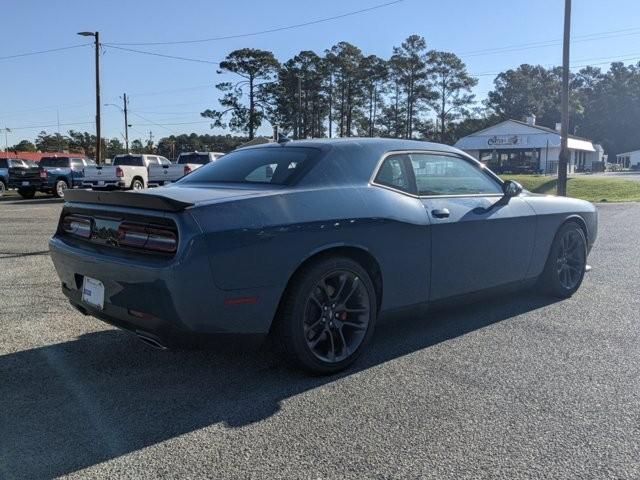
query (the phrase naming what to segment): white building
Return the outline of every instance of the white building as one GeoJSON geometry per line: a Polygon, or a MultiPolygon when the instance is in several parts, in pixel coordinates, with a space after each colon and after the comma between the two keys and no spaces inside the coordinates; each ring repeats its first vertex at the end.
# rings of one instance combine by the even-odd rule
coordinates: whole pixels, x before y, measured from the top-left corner
{"type": "MultiPolygon", "coordinates": [[[[482,162],[497,173],[557,173],[561,142],[559,127],[555,130],[535,124],[535,115],[530,115],[525,121],[507,120],[460,139],[455,145],[482,162]]],[[[568,139],[568,146],[570,153],[568,172],[600,170],[604,157],[602,147],[593,144],[590,140],[571,135],[568,139]]]]}
{"type": "Polygon", "coordinates": [[[636,169],[640,168],[640,150],[633,151],[616,155],[616,163],[624,168],[629,168],[636,169]]]}

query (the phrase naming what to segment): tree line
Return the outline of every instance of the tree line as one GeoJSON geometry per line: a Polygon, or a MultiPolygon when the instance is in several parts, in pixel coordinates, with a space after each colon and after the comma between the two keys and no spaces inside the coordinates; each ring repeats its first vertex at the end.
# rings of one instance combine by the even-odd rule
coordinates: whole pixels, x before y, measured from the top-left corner
{"type": "MultiPolygon", "coordinates": [[[[220,92],[218,107],[204,110],[200,115],[211,120],[211,128],[225,128],[235,135],[180,135],[162,138],[156,143],[133,140],[132,152],[156,152],[171,158],[185,150],[211,150],[228,151],[253,138],[261,127],[275,126],[293,138],[370,136],[422,139],[452,144],[462,137],[505,119],[519,119],[534,113],[540,125],[554,128],[560,117],[561,69],[525,64],[498,74],[486,99],[478,101],[472,92],[478,81],[468,71],[463,61],[454,53],[429,49],[423,36],[412,35],[393,49],[388,58],[365,54],[359,47],[347,42],[340,42],[320,54],[305,49],[283,63],[267,50],[244,48],[230,52],[220,64],[220,71],[231,74],[231,80],[215,85],[220,92]]],[[[602,144],[609,155],[640,148],[636,132],[640,119],[640,64],[626,66],[622,63],[612,63],[607,70],[590,66],[571,73],[570,132],[602,144]]],[[[46,150],[79,149],[92,156],[95,146],[95,135],[71,130],[68,135],[40,133],[34,144],[24,141],[11,148],[19,150],[46,150]]],[[[116,138],[103,140],[106,156],[124,152],[123,144],[116,138]]]]}
{"type": "MultiPolygon", "coordinates": [[[[468,71],[463,61],[455,53],[428,49],[424,37],[412,35],[393,49],[390,57],[385,59],[364,53],[356,46],[347,42],[340,42],[320,54],[306,49],[281,64],[270,51],[246,48],[230,52],[220,66],[220,71],[234,74],[239,80],[215,85],[223,94],[219,101],[221,108],[204,110],[201,115],[212,120],[212,127],[224,127],[252,138],[259,127],[265,124],[276,125],[294,138],[368,136],[424,139],[452,144],[462,137],[505,119],[519,119],[535,113],[539,124],[552,128],[560,121],[561,69],[525,64],[498,74],[486,99],[478,101],[472,91],[478,81],[468,71]]],[[[640,140],[635,133],[640,122],[640,63],[628,66],[613,62],[607,71],[589,65],[571,74],[570,132],[601,144],[610,155],[640,148],[640,140]]]]}
{"type": "Polygon", "coordinates": [[[442,142],[451,141],[452,122],[470,116],[475,97],[472,92],[478,81],[470,75],[461,59],[453,53],[429,49],[423,36],[412,35],[394,49],[387,60],[375,55],[365,55],[360,48],[347,42],[340,42],[320,54],[306,49],[281,64],[270,51],[246,48],[230,52],[220,65],[220,71],[234,74],[238,80],[220,83],[216,86],[222,94],[219,109],[208,109],[201,113],[203,117],[212,118],[212,127],[221,127],[245,134],[251,139],[259,127],[266,123],[277,127],[295,138],[321,137],[380,136],[404,138],[434,138],[442,142]]]}

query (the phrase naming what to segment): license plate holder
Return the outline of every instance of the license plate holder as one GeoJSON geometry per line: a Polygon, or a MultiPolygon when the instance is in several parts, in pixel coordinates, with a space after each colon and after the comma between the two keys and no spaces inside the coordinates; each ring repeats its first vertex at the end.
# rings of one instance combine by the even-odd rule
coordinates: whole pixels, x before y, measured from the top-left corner
{"type": "Polygon", "coordinates": [[[104,180],[100,180],[97,182],[99,186],[103,186],[105,183],[105,181],[104,180]]]}
{"type": "Polygon", "coordinates": [[[29,186],[30,184],[30,182],[28,181],[22,181],[22,186],[29,186]]]}
{"type": "Polygon", "coordinates": [[[95,308],[102,310],[104,307],[104,284],[98,280],[90,277],[85,276],[83,280],[82,295],[82,301],[87,304],[95,308]]]}

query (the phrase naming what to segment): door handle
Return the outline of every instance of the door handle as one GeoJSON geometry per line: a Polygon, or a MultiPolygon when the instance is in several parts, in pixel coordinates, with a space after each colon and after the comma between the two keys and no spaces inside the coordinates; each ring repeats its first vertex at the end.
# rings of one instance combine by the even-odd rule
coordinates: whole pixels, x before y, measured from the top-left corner
{"type": "Polygon", "coordinates": [[[447,218],[451,215],[450,214],[449,210],[447,208],[444,208],[440,209],[435,209],[431,211],[432,216],[436,218],[447,218]]]}

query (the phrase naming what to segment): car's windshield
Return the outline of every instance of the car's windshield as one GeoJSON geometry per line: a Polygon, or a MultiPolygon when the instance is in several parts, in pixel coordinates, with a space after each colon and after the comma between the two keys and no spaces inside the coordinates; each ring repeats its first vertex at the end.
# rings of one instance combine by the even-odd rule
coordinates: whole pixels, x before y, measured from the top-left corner
{"type": "Polygon", "coordinates": [[[9,168],[22,168],[26,167],[25,163],[20,159],[8,159],[8,164],[9,168]]]}
{"type": "Polygon", "coordinates": [[[40,166],[45,167],[58,167],[56,168],[68,167],[69,163],[69,159],[65,157],[43,157],[40,162],[40,166]]]}
{"type": "Polygon", "coordinates": [[[195,164],[204,165],[209,163],[209,153],[181,153],[178,159],[177,164],[195,164]]]}
{"type": "Polygon", "coordinates": [[[125,155],[121,156],[116,156],[113,162],[113,165],[118,166],[143,166],[143,156],[125,155]]]}
{"type": "Polygon", "coordinates": [[[302,147],[263,147],[259,148],[241,149],[221,157],[215,162],[207,164],[185,177],[181,183],[235,183],[289,185],[299,180],[315,163],[320,153],[319,149],[302,147]]]}

